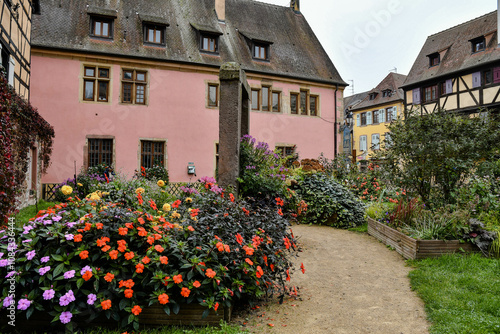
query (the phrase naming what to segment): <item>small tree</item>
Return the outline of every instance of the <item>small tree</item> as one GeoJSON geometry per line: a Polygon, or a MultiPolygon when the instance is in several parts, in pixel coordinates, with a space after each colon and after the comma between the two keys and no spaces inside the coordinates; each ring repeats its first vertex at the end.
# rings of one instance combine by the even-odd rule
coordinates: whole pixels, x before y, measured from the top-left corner
{"type": "Polygon", "coordinates": [[[407,111],[406,119],[399,118],[389,125],[390,137],[386,138],[382,144],[384,149],[377,153],[375,158],[385,160],[383,170],[388,178],[393,180],[410,192],[419,195],[426,204],[432,196],[440,203],[452,203],[454,191],[461,185],[474,170],[480,161],[491,160],[500,149],[500,126],[497,115],[485,112],[475,115],[461,115],[443,110],[439,110],[427,115],[421,115],[419,111],[407,111]]]}

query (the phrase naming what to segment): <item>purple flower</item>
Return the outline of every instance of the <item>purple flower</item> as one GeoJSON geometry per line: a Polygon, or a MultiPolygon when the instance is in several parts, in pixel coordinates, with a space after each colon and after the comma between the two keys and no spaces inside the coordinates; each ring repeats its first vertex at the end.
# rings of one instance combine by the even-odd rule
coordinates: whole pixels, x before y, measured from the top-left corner
{"type": "Polygon", "coordinates": [[[73,240],[74,236],[73,234],[66,234],[65,236],[66,240],[69,240],[67,241],[72,240],[73,240]]]}
{"type": "Polygon", "coordinates": [[[7,249],[10,253],[11,252],[17,249],[18,245],[17,247],[17,244],[13,243],[9,243],[7,247],[7,249]]]}
{"type": "Polygon", "coordinates": [[[18,303],[17,309],[18,308],[20,310],[26,310],[31,305],[31,301],[27,299],[20,299],[18,303]]]}
{"type": "Polygon", "coordinates": [[[28,239],[21,241],[24,243],[28,243],[32,241],[32,239],[28,239]]]}
{"type": "Polygon", "coordinates": [[[64,273],[64,278],[67,279],[73,278],[75,274],[75,270],[71,270],[64,273]]]}
{"type": "Polygon", "coordinates": [[[70,222],[66,223],[66,224],[68,228],[72,228],[73,226],[77,224],[77,222],[70,222]]]}
{"type": "Polygon", "coordinates": [[[90,294],[89,293],[87,302],[89,305],[93,305],[97,298],[95,294],[90,294]]]}
{"type": "Polygon", "coordinates": [[[52,217],[52,220],[57,222],[58,221],[59,221],[63,218],[60,216],[56,216],[52,217]]]}
{"type": "Polygon", "coordinates": [[[10,295],[6,297],[3,301],[3,307],[8,307],[13,304],[15,304],[15,302],[12,296],[11,297],[10,295]]]}
{"type": "Polygon", "coordinates": [[[12,271],[8,273],[5,277],[5,278],[9,278],[15,274],[16,274],[16,271],[12,271]]]}
{"type": "Polygon", "coordinates": [[[31,260],[35,257],[36,253],[36,251],[34,250],[30,251],[26,254],[26,256],[27,260],[31,260]]]}
{"type": "Polygon", "coordinates": [[[66,324],[70,322],[72,317],[72,313],[68,311],[64,311],[66,312],[62,312],[59,318],[61,322],[61,323],[66,324]]]}
{"type": "Polygon", "coordinates": [[[50,266],[46,266],[39,269],[39,274],[42,276],[50,270],[51,268],[50,266]]]}
{"type": "Polygon", "coordinates": [[[44,290],[43,296],[44,300],[50,300],[54,297],[55,293],[56,292],[52,289],[50,289],[45,291],[44,290]]]}
{"type": "Polygon", "coordinates": [[[83,275],[88,271],[92,272],[92,268],[91,267],[87,265],[87,267],[86,265],[83,269],[82,267],[81,274],[82,275],[83,275]]]}
{"type": "Polygon", "coordinates": [[[45,256],[41,258],[41,263],[45,263],[49,261],[50,259],[50,257],[49,256],[45,256]]]}
{"type": "Polygon", "coordinates": [[[23,226],[24,232],[23,230],[23,234],[28,234],[30,230],[32,230],[34,227],[30,225],[26,226],[23,226]]]}
{"type": "Polygon", "coordinates": [[[0,258],[2,258],[4,254],[3,252],[0,252],[0,258]]]}
{"type": "Polygon", "coordinates": [[[70,290],[64,295],[60,297],[59,302],[60,306],[66,306],[73,301],[75,301],[75,298],[72,290],[70,290]]]}
{"type": "Polygon", "coordinates": [[[0,267],[4,267],[8,265],[9,263],[10,262],[6,259],[1,259],[0,262],[0,267]]]}
{"type": "Polygon", "coordinates": [[[44,220],[43,223],[43,225],[49,225],[53,223],[52,220],[44,220]]]}

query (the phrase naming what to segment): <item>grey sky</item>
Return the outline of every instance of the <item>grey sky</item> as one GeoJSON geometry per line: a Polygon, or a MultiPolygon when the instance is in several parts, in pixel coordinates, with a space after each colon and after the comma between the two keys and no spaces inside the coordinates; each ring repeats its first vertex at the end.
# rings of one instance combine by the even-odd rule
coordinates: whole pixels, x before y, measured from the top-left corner
{"type": "MultiPolygon", "coordinates": [[[[493,11],[497,9],[497,0],[351,0],[347,1],[335,0],[300,0],[301,11],[314,31],[342,77],[347,83],[352,84],[350,80],[354,80],[354,92],[358,93],[372,89],[393,69],[397,68],[398,73],[407,74],[425,41],[428,36],[493,11]]],[[[285,6],[289,6],[290,0],[259,0],[263,2],[285,6]]],[[[352,87],[347,87],[344,96],[352,95],[352,87]]]]}

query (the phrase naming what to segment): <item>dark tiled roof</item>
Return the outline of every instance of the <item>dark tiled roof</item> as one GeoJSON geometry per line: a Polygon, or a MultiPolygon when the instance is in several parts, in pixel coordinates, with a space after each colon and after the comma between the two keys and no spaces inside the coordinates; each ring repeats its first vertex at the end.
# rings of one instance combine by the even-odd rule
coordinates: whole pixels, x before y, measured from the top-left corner
{"type": "Polygon", "coordinates": [[[226,0],[226,20],[224,25],[218,22],[213,0],[45,0],[40,3],[41,7],[41,15],[33,15],[32,47],[52,48],[66,50],[83,50],[88,52],[180,62],[185,62],[219,67],[223,63],[231,61],[239,62],[244,70],[346,85],[303,16],[295,13],[288,7],[267,4],[251,0],[226,0]],[[114,37],[112,41],[93,38],[89,36],[89,19],[88,8],[94,11],[105,10],[101,15],[110,15],[115,11],[118,15],[114,22],[114,37]],[[165,35],[167,47],[143,47],[142,17],[159,17],[168,24],[165,35]],[[197,30],[205,30],[220,32],[219,57],[199,52],[197,30]],[[252,55],[247,39],[238,30],[251,33],[252,38],[256,36],[262,40],[272,42],[270,54],[271,58],[269,62],[252,60],[252,55]]]}
{"type": "Polygon", "coordinates": [[[412,67],[404,84],[404,88],[409,88],[420,82],[437,78],[444,78],[456,72],[465,71],[491,62],[500,60],[500,49],[497,48],[497,10],[485,15],[451,28],[428,37],[417,58],[412,67]],[[492,37],[486,45],[486,50],[471,55],[472,50],[470,40],[487,35],[492,37]],[[441,54],[441,62],[438,66],[429,67],[429,55],[437,52],[441,54]]]}
{"type": "Polygon", "coordinates": [[[368,92],[367,91],[368,95],[363,99],[363,101],[356,105],[352,109],[353,111],[357,110],[376,106],[393,102],[402,101],[404,100],[404,94],[403,90],[399,88],[403,83],[407,77],[406,75],[399,74],[391,72],[377,85],[377,87],[368,92]],[[383,97],[383,90],[389,90],[392,92],[390,96],[383,97]],[[377,93],[374,99],[370,101],[370,95],[373,93],[377,93]]]}
{"type": "Polygon", "coordinates": [[[344,102],[344,108],[346,109],[354,107],[355,105],[359,103],[366,98],[369,92],[364,92],[356,94],[344,98],[343,100],[344,102]]]}

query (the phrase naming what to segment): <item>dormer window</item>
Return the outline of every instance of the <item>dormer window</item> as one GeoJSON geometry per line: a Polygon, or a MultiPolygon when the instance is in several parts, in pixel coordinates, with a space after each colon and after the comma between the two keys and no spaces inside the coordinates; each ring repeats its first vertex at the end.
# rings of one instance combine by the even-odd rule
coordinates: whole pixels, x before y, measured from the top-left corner
{"type": "Polygon", "coordinates": [[[374,100],[376,98],[377,94],[378,93],[370,93],[369,96],[369,100],[374,100]]]}
{"type": "Polygon", "coordinates": [[[218,52],[218,36],[213,34],[202,33],[201,35],[200,46],[200,50],[207,52],[216,53],[218,52]]]}
{"type": "Polygon", "coordinates": [[[387,90],[383,90],[382,93],[383,97],[388,97],[392,96],[392,91],[389,89],[385,89],[387,90]]]}
{"type": "Polygon", "coordinates": [[[94,37],[107,38],[112,39],[113,37],[113,19],[109,18],[96,16],[92,16],[91,19],[91,28],[90,35],[94,37]]]}
{"type": "Polygon", "coordinates": [[[254,59],[263,60],[269,60],[269,46],[268,44],[260,43],[254,43],[253,46],[253,57],[254,59]]]}
{"type": "Polygon", "coordinates": [[[144,24],[144,43],[161,45],[165,45],[165,27],[164,25],[152,24],[144,24]]]}
{"type": "Polygon", "coordinates": [[[430,55],[428,55],[429,59],[429,67],[431,67],[436,66],[440,64],[440,54],[438,53],[434,53],[430,55]]]}
{"type": "Polygon", "coordinates": [[[483,36],[470,40],[472,48],[472,53],[476,53],[479,52],[484,51],[486,47],[486,43],[485,38],[486,37],[483,36]]]}

